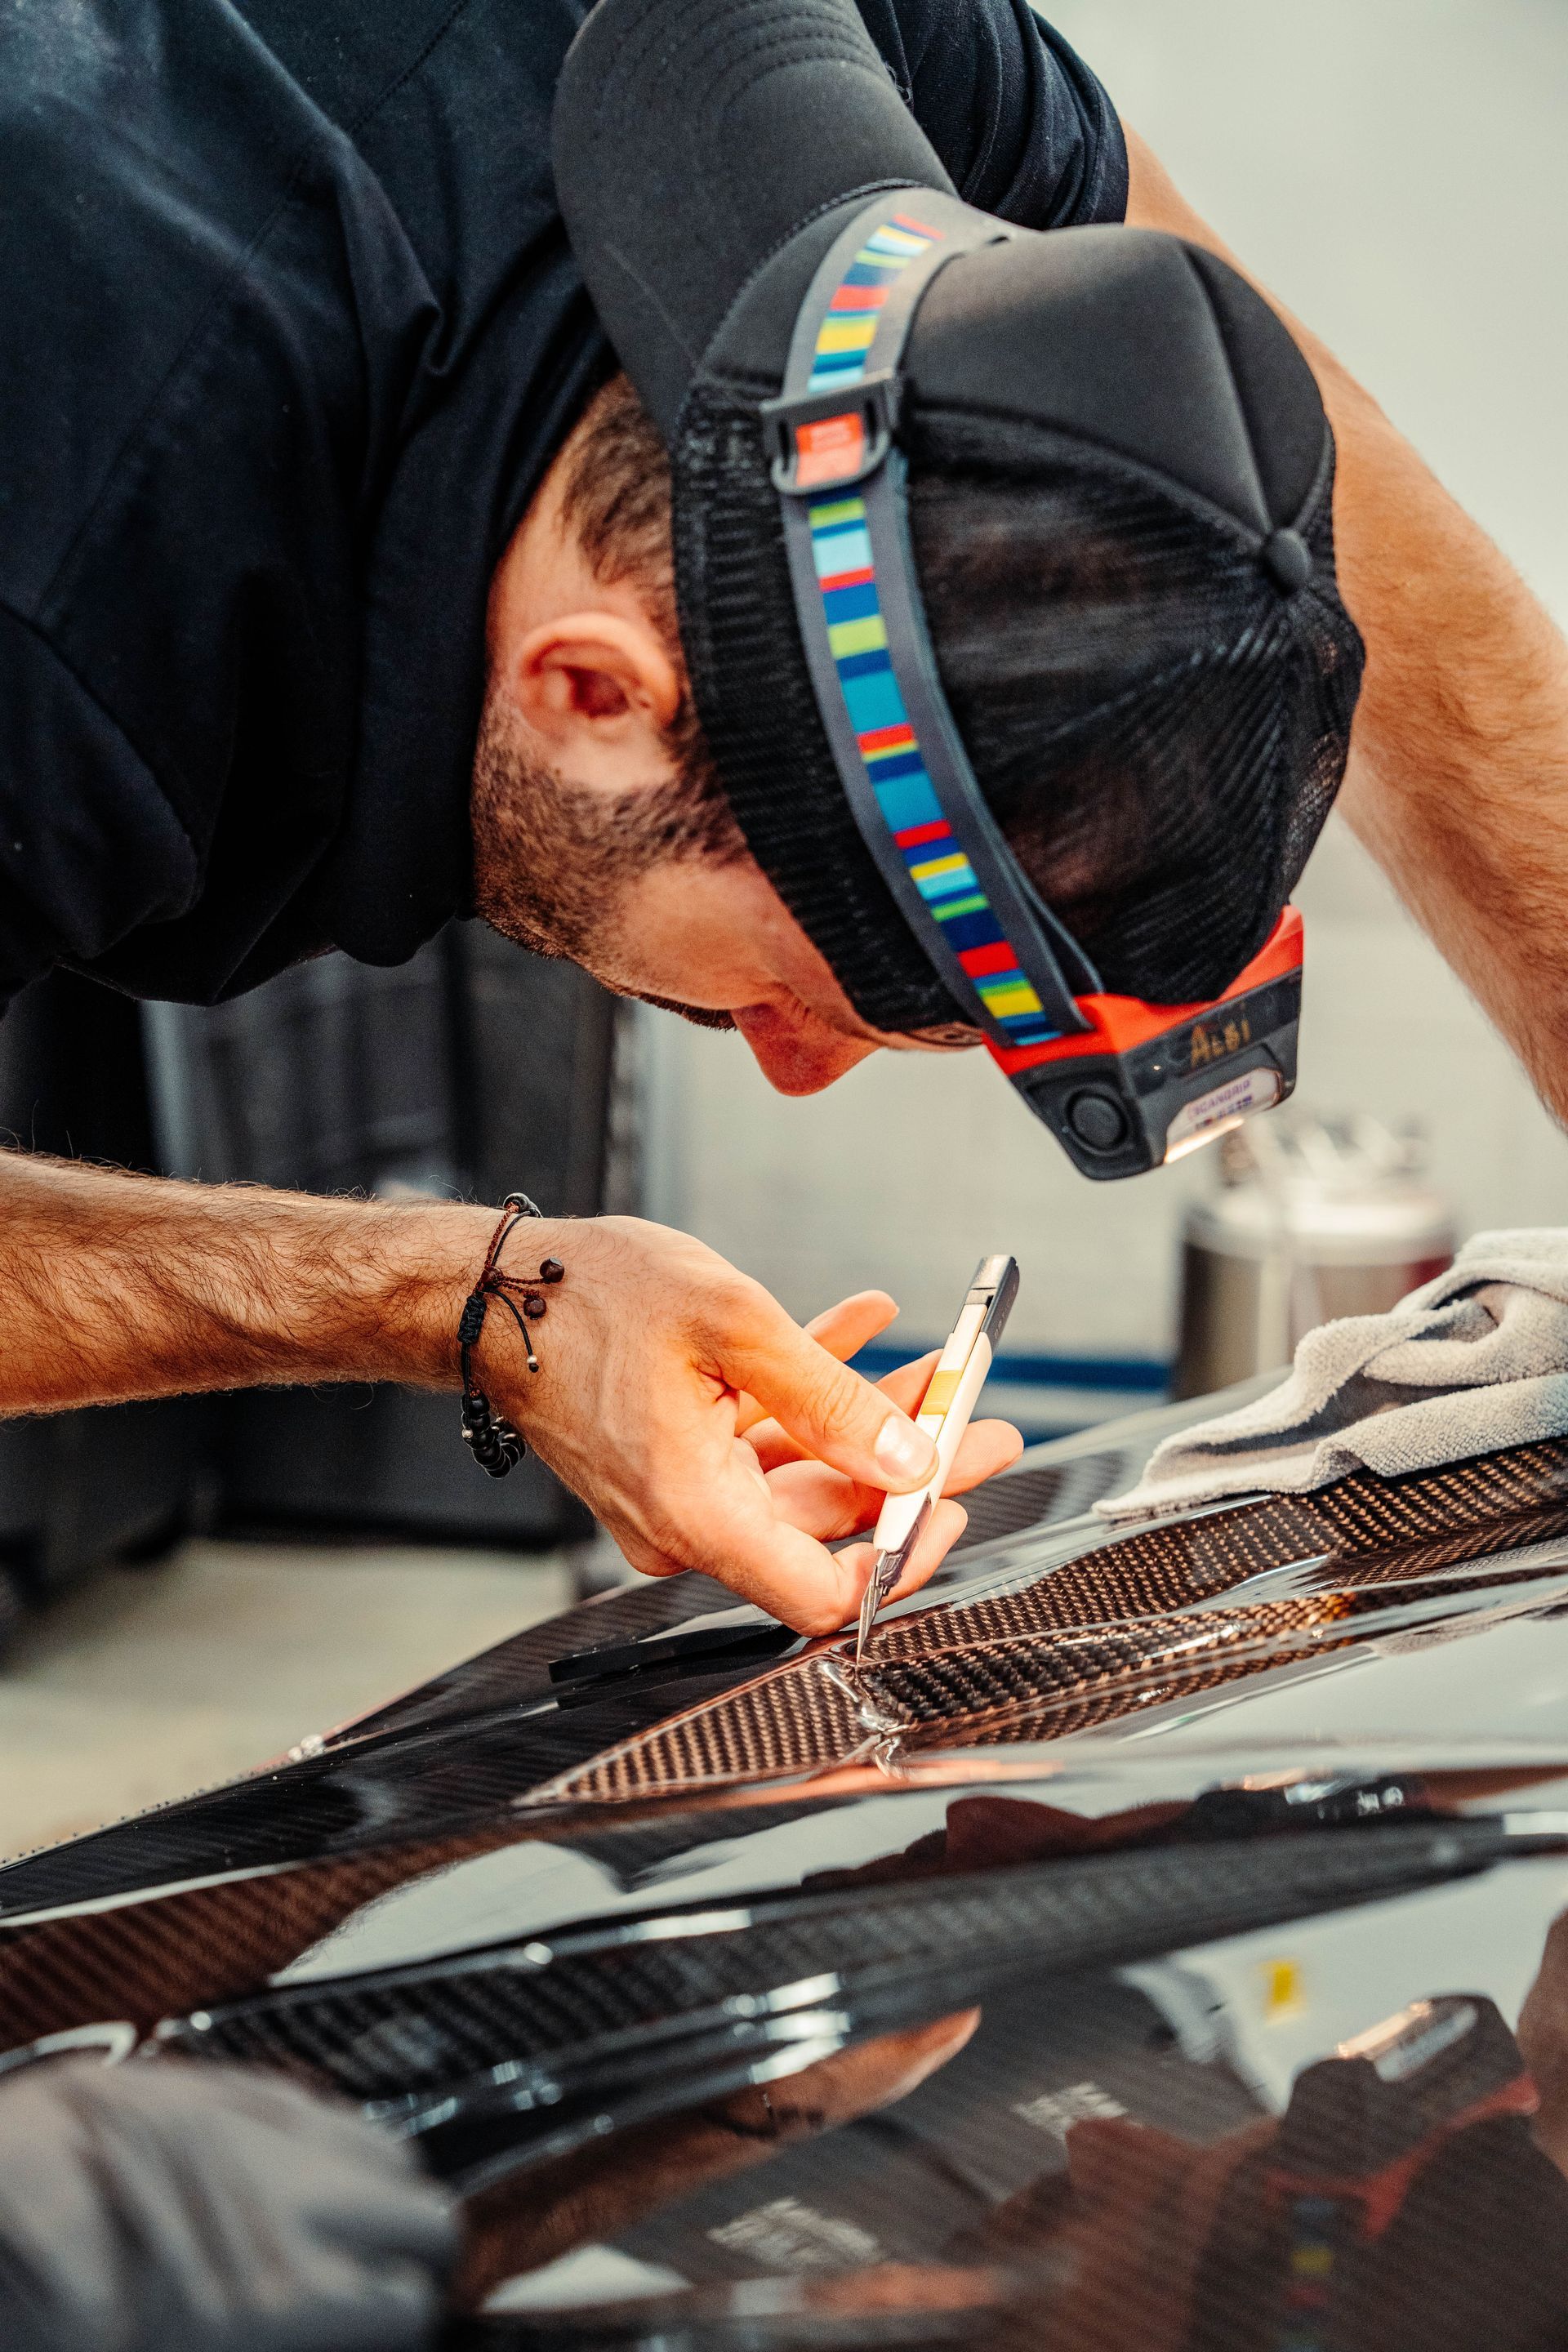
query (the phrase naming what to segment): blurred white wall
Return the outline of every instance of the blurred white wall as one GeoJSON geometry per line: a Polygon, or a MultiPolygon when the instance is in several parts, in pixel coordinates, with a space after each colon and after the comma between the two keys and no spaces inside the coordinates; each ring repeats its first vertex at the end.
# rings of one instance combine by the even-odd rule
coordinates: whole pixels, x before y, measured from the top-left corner
{"type": "MultiPolygon", "coordinates": [[[[1047,0],[1047,10],[1222,235],[1340,352],[1565,623],[1568,619],[1568,436],[1562,424],[1568,342],[1568,7],[1549,0],[1047,0]]],[[[648,1013],[651,1213],[687,1226],[764,1280],[799,1314],[870,1282],[893,1291],[911,1337],[939,1334],[980,1251],[1015,1249],[1026,1276],[1008,1346],[1056,1352],[1163,1357],[1170,1349],[1175,1231],[1183,1202],[1214,1179],[1203,1158],[1130,1183],[1096,1187],[1077,1177],[981,1057],[878,1056],[821,1098],[790,1103],[770,1094],[741,1043],[648,1013]]],[[[1325,1113],[1361,1108],[1426,1124],[1436,1175],[1456,1197],[1464,1225],[1562,1221],[1568,1213],[1568,1144],[1536,1102],[1511,1057],[1343,827],[1331,825],[1299,892],[1310,929],[1300,1099],[1325,1113]]]]}

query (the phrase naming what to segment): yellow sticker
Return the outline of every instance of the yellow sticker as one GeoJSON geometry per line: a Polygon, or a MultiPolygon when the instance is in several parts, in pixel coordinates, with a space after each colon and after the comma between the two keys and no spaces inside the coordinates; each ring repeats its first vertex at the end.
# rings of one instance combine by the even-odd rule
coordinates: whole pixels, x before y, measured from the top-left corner
{"type": "Polygon", "coordinates": [[[1289,1959],[1279,1959],[1266,1964],[1264,1970],[1266,1983],[1265,2004],[1266,2013],[1271,2017],[1300,2010],[1304,2004],[1300,1973],[1298,1964],[1289,1959]]]}

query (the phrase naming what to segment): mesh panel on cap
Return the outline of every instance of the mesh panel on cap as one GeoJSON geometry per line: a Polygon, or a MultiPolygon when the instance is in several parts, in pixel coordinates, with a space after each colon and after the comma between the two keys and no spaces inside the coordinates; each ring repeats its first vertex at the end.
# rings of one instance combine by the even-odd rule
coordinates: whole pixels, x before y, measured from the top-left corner
{"type": "Polygon", "coordinates": [[[980,782],[1023,865],[1097,964],[1107,989],[1166,1003],[1216,995],[1261,948],[1327,816],[1342,774],[1362,662],[1360,639],[1333,588],[1331,459],[1296,527],[1312,554],[1313,584],[1288,596],[1273,584],[1252,537],[1125,463],[1036,432],[972,416],[949,423],[922,418],[912,458],[911,525],[942,677],[980,782]]]}
{"type": "MultiPolygon", "coordinates": [[[[1259,543],[1214,511],[1100,449],[997,418],[916,415],[910,422],[911,526],[939,666],[980,782],[1034,880],[1088,950],[1109,989],[1173,1004],[1217,995],[1262,946],[1326,817],[1343,771],[1363,659],[1361,640],[1333,586],[1331,454],[1297,528],[1314,558],[1311,585],[1284,595],[1264,570],[1259,543]]],[[[754,856],[868,1020],[894,1032],[951,1022],[956,1009],[887,892],[854,824],[812,695],[789,583],[777,498],[760,458],[755,402],[709,379],[688,401],[676,462],[676,541],[681,627],[698,708],[726,789],[754,856]]]]}

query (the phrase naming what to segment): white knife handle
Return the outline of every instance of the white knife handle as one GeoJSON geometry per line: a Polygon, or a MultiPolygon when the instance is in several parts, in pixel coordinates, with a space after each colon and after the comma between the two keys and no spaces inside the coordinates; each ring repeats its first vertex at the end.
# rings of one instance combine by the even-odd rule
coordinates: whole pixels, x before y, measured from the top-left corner
{"type": "Polygon", "coordinates": [[[962,1369],[946,1367],[949,1352],[960,1353],[968,1336],[960,1324],[938,1364],[916,1419],[919,1426],[936,1441],[937,1467],[930,1483],[912,1493],[889,1496],[879,1517],[873,1540],[879,1551],[895,1551],[907,1540],[925,1504],[938,1500],[993,1362],[990,1337],[978,1332],[961,1359],[962,1369]],[[929,1409],[934,1391],[938,1401],[935,1413],[929,1409]]]}

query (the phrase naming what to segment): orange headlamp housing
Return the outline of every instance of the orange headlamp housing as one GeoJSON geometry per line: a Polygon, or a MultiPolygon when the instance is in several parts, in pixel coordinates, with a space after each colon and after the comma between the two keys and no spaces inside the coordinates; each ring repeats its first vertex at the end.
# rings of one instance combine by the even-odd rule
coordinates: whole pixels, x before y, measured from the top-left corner
{"type": "Polygon", "coordinates": [[[1087,1177],[1110,1180],[1146,1171],[1180,1157],[1284,1099],[1295,1087],[1303,948],[1302,918],[1287,907],[1265,947],[1219,998],[1205,1003],[1163,1006],[1116,994],[1089,994],[1074,1000],[1088,1027],[1046,1043],[1014,1048],[986,1040],[994,1060],[1087,1177]]]}

